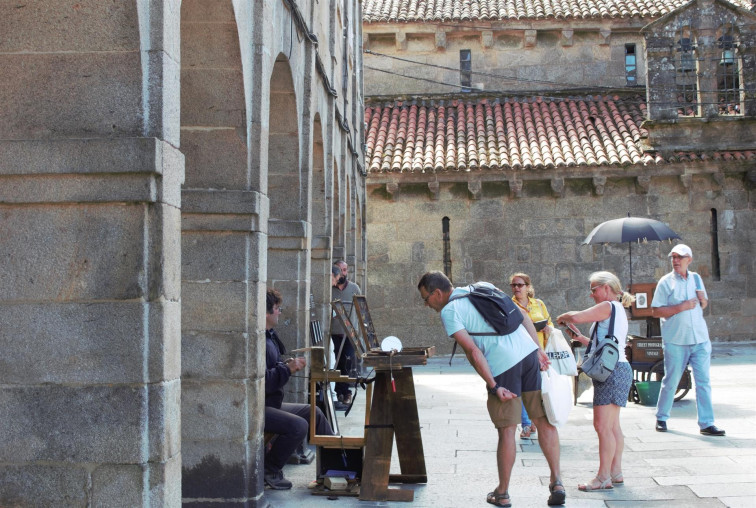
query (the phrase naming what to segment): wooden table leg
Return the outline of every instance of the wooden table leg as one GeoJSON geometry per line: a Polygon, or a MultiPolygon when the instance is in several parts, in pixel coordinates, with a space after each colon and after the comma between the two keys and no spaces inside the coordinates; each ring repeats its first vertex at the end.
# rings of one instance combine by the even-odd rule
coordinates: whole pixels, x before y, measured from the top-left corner
{"type": "Polygon", "coordinates": [[[383,501],[388,499],[388,483],[394,433],[390,411],[391,411],[389,399],[390,390],[390,377],[386,372],[376,371],[369,424],[365,427],[365,451],[360,489],[360,499],[364,500],[383,501]]]}
{"type": "Polygon", "coordinates": [[[427,476],[419,420],[412,369],[407,367],[394,372],[396,391],[390,399],[392,415],[402,415],[394,420],[394,430],[402,475],[390,475],[390,482],[413,483],[427,483],[427,476]]]}

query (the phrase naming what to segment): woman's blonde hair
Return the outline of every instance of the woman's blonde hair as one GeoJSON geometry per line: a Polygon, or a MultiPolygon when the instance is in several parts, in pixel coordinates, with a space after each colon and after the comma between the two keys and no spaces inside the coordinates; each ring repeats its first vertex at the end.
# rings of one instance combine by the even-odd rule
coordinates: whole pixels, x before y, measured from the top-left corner
{"type": "Polygon", "coordinates": [[[606,271],[599,271],[591,274],[589,278],[590,283],[594,283],[608,286],[616,296],[621,303],[623,307],[630,307],[635,300],[635,297],[630,294],[625,292],[622,290],[620,281],[617,276],[610,272],[606,271]]]}
{"type": "Polygon", "coordinates": [[[530,276],[522,272],[518,272],[511,275],[509,279],[510,284],[512,283],[514,278],[517,277],[521,278],[526,283],[527,287],[527,291],[526,293],[528,297],[533,298],[534,296],[534,289],[532,285],[530,276]]]}

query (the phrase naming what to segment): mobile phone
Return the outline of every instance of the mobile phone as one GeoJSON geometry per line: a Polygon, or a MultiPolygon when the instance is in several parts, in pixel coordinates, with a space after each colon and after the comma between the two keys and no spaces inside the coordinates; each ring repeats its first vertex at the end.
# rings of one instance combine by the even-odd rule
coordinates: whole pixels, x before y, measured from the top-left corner
{"type": "Polygon", "coordinates": [[[570,323],[569,323],[564,324],[564,325],[569,333],[571,334],[569,335],[576,336],[581,335],[581,333],[574,325],[570,323]]]}

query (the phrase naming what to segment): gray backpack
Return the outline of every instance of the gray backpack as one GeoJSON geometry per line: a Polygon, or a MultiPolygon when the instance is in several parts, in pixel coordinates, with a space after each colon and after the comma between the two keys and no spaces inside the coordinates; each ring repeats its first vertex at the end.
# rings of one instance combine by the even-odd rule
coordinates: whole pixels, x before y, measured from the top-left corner
{"type": "Polygon", "coordinates": [[[607,336],[603,339],[598,339],[597,335],[598,325],[596,325],[582,363],[581,368],[584,373],[593,379],[600,382],[605,382],[614,370],[619,359],[618,341],[614,335],[615,306],[611,304],[611,316],[607,336]],[[594,352],[590,353],[594,337],[596,337],[597,346],[594,352]]]}

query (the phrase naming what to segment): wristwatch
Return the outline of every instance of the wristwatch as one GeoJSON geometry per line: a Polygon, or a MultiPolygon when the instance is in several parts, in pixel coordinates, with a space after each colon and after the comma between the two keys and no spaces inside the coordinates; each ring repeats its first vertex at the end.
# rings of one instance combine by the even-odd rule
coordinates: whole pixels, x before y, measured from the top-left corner
{"type": "Polygon", "coordinates": [[[501,386],[497,384],[493,387],[487,387],[488,392],[492,395],[495,396],[497,395],[497,391],[501,386]]]}

